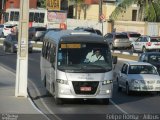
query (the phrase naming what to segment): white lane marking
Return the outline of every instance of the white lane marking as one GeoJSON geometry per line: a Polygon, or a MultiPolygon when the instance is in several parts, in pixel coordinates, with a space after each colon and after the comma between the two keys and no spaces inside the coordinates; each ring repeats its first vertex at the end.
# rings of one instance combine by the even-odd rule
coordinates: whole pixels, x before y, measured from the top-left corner
{"type": "MultiPolygon", "coordinates": [[[[52,111],[45,103],[43,99],[40,98],[40,99],[42,103],[46,108],[50,114],[54,115],[54,117],[55,117],[59,120],[63,120],[60,118],[53,112],[52,111]]],[[[39,96],[40,95],[41,95],[35,84],[30,80],[28,81],[31,82],[31,83],[35,89],[39,96]]]]}
{"type": "Polygon", "coordinates": [[[46,116],[40,109],[38,109],[31,99],[30,97],[27,97],[30,102],[32,105],[33,107],[34,105],[34,108],[46,118],[48,119],[46,120],[52,120],[46,116]]]}
{"type": "Polygon", "coordinates": [[[125,111],[120,107],[113,101],[110,99],[110,102],[119,110],[123,113],[125,114],[129,114],[125,111]]]}
{"type": "MultiPolygon", "coordinates": [[[[49,120],[50,120],[42,111],[35,106],[33,102],[29,96],[29,94],[27,98],[30,98],[28,100],[32,103],[30,104],[34,106],[33,107],[37,110],[39,111],[37,112],[39,112],[45,117],[49,120]]],[[[15,76],[16,76],[15,73],[9,70],[8,70],[2,66],[0,66],[2,69],[10,73],[15,76]]],[[[36,91],[37,93],[37,90],[39,95],[40,94],[38,90],[34,83],[30,80],[28,81],[32,83],[31,84],[35,87],[36,91]]],[[[54,114],[53,114],[58,120],[62,120],[59,118],[54,114]]],[[[45,105],[44,105],[45,107],[47,106],[45,105]]],[[[51,110],[49,112],[51,113],[53,112],[50,112],[51,110]]],[[[44,104],[42,101],[41,102],[44,104]]],[[[40,100],[41,100],[41,99],[40,98],[40,100]]],[[[47,110],[50,108],[46,107],[49,108],[47,110]]]]}

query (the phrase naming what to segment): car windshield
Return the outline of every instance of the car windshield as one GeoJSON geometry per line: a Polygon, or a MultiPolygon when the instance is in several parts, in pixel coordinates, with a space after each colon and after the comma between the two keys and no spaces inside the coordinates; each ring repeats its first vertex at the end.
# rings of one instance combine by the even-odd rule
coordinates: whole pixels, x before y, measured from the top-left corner
{"type": "Polygon", "coordinates": [[[7,28],[12,28],[14,26],[4,26],[7,28]]]}
{"type": "Polygon", "coordinates": [[[152,54],[148,56],[149,62],[154,63],[155,62],[156,63],[160,63],[160,54],[152,54]]]}
{"type": "Polygon", "coordinates": [[[131,65],[129,68],[128,74],[158,74],[156,70],[153,66],[149,65],[131,65]]]}
{"type": "Polygon", "coordinates": [[[142,35],[138,34],[129,34],[130,37],[140,37],[142,35]]]}
{"type": "Polygon", "coordinates": [[[36,28],[36,31],[46,31],[46,28],[36,28]]]}
{"type": "Polygon", "coordinates": [[[120,35],[116,35],[115,38],[119,39],[124,38],[128,38],[127,35],[119,34],[120,35]]]}
{"type": "Polygon", "coordinates": [[[151,42],[160,42],[160,38],[151,38],[151,42]]]}
{"type": "Polygon", "coordinates": [[[65,44],[61,43],[59,46],[58,55],[58,69],[67,71],[68,72],[102,72],[106,72],[112,70],[112,61],[110,49],[109,50],[108,44],[90,43],[77,43],[65,44]],[[94,50],[96,48],[100,48],[99,51],[100,53],[101,51],[101,57],[99,57],[99,60],[93,61],[88,61],[87,57],[90,55],[90,57],[94,56],[96,54],[94,50]]]}

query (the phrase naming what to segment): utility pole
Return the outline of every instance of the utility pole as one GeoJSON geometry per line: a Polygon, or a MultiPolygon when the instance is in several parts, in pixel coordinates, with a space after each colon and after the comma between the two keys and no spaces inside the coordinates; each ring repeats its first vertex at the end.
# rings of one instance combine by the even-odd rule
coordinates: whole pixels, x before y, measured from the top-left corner
{"type": "Polygon", "coordinates": [[[99,22],[101,22],[100,16],[102,15],[102,2],[104,1],[100,0],[99,1],[99,22]]]}
{"type": "Polygon", "coordinates": [[[2,7],[1,7],[2,9],[1,14],[2,12],[1,16],[1,19],[0,24],[2,22],[3,24],[4,20],[4,0],[2,0],[2,7]]]}
{"type": "Polygon", "coordinates": [[[99,0],[99,23],[101,23],[102,27],[102,35],[103,33],[103,18],[102,20],[103,16],[102,11],[103,0],[99,0]]]}
{"type": "Polygon", "coordinates": [[[19,27],[18,32],[19,30],[18,37],[18,45],[17,60],[16,77],[16,81],[15,96],[18,97],[27,97],[27,87],[28,71],[28,29],[29,13],[29,0],[20,0],[20,16],[19,27]]]}

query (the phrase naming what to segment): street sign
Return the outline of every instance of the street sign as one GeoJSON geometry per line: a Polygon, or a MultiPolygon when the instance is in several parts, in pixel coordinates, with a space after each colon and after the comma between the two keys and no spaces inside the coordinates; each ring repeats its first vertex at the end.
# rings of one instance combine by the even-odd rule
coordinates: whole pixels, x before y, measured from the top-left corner
{"type": "Polygon", "coordinates": [[[61,0],[46,0],[46,6],[47,10],[60,10],[61,8],[61,0]]]}
{"type": "Polygon", "coordinates": [[[51,10],[47,12],[47,18],[48,22],[61,23],[66,22],[67,17],[67,13],[64,11],[51,11],[51,10]]]}
{"type": "Polygon", "coordinates": [[[102,14],[100,16],[101,21],[104,20],[105,20],[105,16],[106,15],[102,14]]]}

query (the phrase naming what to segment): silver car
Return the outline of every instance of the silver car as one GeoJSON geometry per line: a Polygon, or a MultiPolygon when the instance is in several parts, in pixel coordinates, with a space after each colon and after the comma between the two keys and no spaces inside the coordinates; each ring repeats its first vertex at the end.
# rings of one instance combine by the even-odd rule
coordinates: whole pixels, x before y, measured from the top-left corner
{"type": "Polygon", "coordinates": [[[116,48],[130,48],[131,46],[131,44],[127,35],[123,33],[118,33],[114,32],[112,33],[108,33],[105,35],[104,36],[104,37],[108,42],[112,51],[113,50],[116,48]]]}
{"type": "Polygon", "coordinates": [[[119,92],[123,87],[125,90],[127,95],[128,95],[132,92],[130,91],[160,91],[160,77],[157,71],[155,66],[151,65],[150,63],[140,62],[133,62],[129,61],[131,62],[124,62],[123,66],[122,67],[117,76],[117,83],[119,92]]]}

